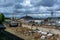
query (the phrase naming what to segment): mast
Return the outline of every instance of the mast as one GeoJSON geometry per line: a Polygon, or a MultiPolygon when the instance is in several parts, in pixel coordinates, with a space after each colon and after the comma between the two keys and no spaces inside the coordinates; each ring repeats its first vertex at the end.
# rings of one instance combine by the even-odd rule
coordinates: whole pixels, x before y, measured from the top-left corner
{"type": "Polygon", "coordinates": [[[16,21],[16,11],[17,11],[15,7],[17,6],[15,4],[14,6],[15,10],[13,11],[11,19],[12,21],[16,21]]]}
{"type": "Polygon", "coordinates": [[[26,15],[27,16],[28,16],[27,12],[26,15]]]}
{"type": "Polygon", "coordinates": [[[53,15],[54,13],[52,10],[51,13],[51,17],[55,16],[53,15]]]}

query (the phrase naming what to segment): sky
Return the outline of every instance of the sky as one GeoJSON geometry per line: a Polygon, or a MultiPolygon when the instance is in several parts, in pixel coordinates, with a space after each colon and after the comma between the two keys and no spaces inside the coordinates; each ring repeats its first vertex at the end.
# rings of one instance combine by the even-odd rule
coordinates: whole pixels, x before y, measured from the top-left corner
{"type": "Polygon", "coordinates": [[[15,17],[21,17],[26,15],[24,14],[28,14],[29,16],[36,17],[40,17],[38,18],[42,17],[44,18],[45,17],[50,17],[52,15],[50,14],[52,10],[54,13],[54,17],[59,17],[60,15],[60,0],[0,0],[0,13],[2,13],[7,17],[11,17],[13,13],[17,16],[15,17]]]}

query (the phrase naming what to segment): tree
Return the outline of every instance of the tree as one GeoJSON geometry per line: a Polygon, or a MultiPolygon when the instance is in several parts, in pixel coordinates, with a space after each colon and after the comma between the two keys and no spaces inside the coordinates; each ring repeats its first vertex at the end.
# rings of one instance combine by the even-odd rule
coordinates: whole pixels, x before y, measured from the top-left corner
{"type": "Polygon", "coordinates": [[[5,17],[3,13],[0,13],[0,23],[4,22],[5,17]]]}

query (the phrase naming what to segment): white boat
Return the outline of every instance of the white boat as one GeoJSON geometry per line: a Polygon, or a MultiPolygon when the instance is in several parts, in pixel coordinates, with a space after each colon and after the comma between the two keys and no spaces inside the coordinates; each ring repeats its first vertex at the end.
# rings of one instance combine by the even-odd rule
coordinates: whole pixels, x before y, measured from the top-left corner
{"type": "Polygon", "coordinates": [[[13,21],[9,24],[11,28],[12,27],[17,27],[18,25],[19,24],[15,21],[13,21]]]}
{"type": "Polygon", "coordinates": [[[43,35],[42,34],[41,39],[45,39],[47,37],[43,35]]]}
{"type": "Polygon", "coordinates": [[[54,36],[52,35],[54,34],[51,33],[47,34],[47,36],[54,36]]]}
{"type": "Polygon", "coordinates": [[[47,35],[47,32],[40,32],[42,33],[40,34],[47,35]]]}

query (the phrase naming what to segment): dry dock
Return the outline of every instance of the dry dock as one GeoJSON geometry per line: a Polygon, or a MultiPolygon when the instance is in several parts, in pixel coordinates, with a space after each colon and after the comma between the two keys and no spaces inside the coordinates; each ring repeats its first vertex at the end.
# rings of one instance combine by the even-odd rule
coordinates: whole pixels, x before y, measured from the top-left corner
{"type": "MultiPolygon", "coordinates": [[[[6,26],[5,24],[6,28],[5,31],[6,31],[19,37],[24,39],[25,40],[34,40],[32,37],[23,35],[24,34],[17,33],[13,30],[15,28],[13,27],[11,28],[6,26]],[[13,28],[13,29],[12,29],[12,28],[13,28]]],[[[43,31],[49,32],[49,31],[54,34],[60,34],[60,30],[55,29],[51,29],[39,27],[37,28],[43,31]]],[[[31,26],[27,25],[22,24],[24,25],[21,26],[31,28],[31,26]]],[[[36,29],[36,26],[35,26],[31,29],[36,29]]]]}

